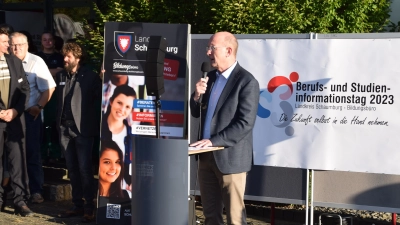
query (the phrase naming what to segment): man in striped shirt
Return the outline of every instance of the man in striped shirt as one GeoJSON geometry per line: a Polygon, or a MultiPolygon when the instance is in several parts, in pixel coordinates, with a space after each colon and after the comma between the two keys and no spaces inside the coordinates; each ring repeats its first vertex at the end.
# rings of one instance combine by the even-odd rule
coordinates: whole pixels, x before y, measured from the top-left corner
{"type": "MultiPolygon", "coordinates": [[[[8,153],[6,158],[10,166],[9,171],[11,179],[11,187],[14,192],[14,203],[15,213],[24,216],[30,216],[34,214],[27,206],[27,202],[30,196],[28,182],[27,169],[25,161],[25,123],[24,112],[28,104],[30,89],[21,61],[16,56],[7,54],[9,45],[9,34],[6,29],[1,27],[0,30],[0,159],[4,151],[8,153]]],[[[0,186],[0,210],[3,203],[4,189],[0,186]]],[[[0,160],[0,180],[2,180],[3,174],[3,161],[0,160]]]]}

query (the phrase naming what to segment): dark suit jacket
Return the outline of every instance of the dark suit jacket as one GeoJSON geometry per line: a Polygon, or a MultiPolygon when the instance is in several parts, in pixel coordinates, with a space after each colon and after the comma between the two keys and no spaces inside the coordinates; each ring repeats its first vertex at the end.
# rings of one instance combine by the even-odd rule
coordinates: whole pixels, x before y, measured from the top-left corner
{"type": "MultiPolygon", "coordinates": [[[[222,146],[226,149],[213,152],[216,163],[220,171],[225,174],[239,173],[250,171],[253,160],[253,138],[252,131],[255,122],[259,100],[259,84],[253,75],[237,64],[232,72],[220,97],[213,115],[210,128],[211,136],[210,140],[214,146],[222,146]]],[[[216,70],[207,73],[209,78],[207,85],[207,89],[202,99],[201,116],[202,114],[201,123],[203,129],[206,116],[208,103],[211,90],[216,79],[216,70]]],[[[191,115],[197,118],[200,116],[200,104],[193,100],[194,92],[190,100],[191,115]]],[[[203,134],[203,130],[199,130],[201,135],[203,134]]]]}
{"type": "MultiPolygon", "coordinates": [[[[85,137],[92,137],[100,134],[100,117],[101,111],[100,107],[101,97],[101,80],[98,74],[84,67],[80,67],[76,75],[76,83],[74,87],[74,91],[71,102],[71,107],[74,120],[80,134],[85,137]]],[[[56,122],[59,129],[61,123],[61,118],[64,105],[65,91],[65,84],[68,74],[66,70],[63,70],[56,74],[56,85],[57,83],[56,92],[58,101],[56,122]]]]}
{"type": "MultiPolygon", "coordinates": [[[[15,56],[6,54],[3,56],[5,56],[10,74],[11,80],[10,78],[9,101],[9,108],[14,108],[18,113],[17,117],[10,122],[6,123],[5,121],[0,120],[0,128],[6,128],[8,134],[8,138],[23,138],[25,129],[25,120],[23,114],[28,104],[30,91],[29,84],[26,77],[25,72],[22,65],[22,61],[15,56]]],[[[0,98],[0,109],[4,109],[6,108],[3,101],[0,98]]]]}

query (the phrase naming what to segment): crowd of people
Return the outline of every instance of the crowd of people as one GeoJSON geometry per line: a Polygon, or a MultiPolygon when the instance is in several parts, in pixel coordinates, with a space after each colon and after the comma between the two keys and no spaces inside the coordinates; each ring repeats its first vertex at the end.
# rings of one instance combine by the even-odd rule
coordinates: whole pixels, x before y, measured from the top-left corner
{"type": "Polygon", "coordinates": [[[0,27],[0,159],[0,179],[2,183],[0,187],[0,210],[4,210],[7,193],[11,193],[13,201],[15,213],[22,216],[30,216],[34,214],[27,205],[31,203],[40,203],[44,202],[43,193],[44,176],[42,167],[41,150],[43,127],[43,117],[52,117],[53,132],[57,131],[61,148],[66,164],[72,187],[72,196],[73,208],[65,212],[60,212],[59,217],[82,216],[82,222],[89,222],[94,220],[95,181],[93,176],[92,153],[94,138],[100,134],[100,110],[96,110],[101,103],[102,82],[99,75],[82,65],[85,57],[84,49],[72,39],[64,44],[57,44],[55,36],[50,32],[43,33],[41,39],[42,51],[37,51],[28,32],[24,31],[15,32],[11,26],[3,23],[0,27]],[[41,113],[49,101],[54,101],[54,109],[49,109],[47,114],[41,113]]]}
{"type": "Polygon", "coordinates": [[[130,208],[131,189],[132,184],[130,171],[132,160],[131,126],[132,121],[133,101],[138,96],[134,89],[136,82],[143,83],[143,78],[133,78],[126,75],[113,75],[103,85],[99,75],[83,65],[85,58],[84,49],[72,39],[63,44],[50,32],[44,32],[41,37],[41,50],[35,48],[30,34],[25,31],[15,32],[8,24],[1,24],[0,29],[0,91],[1,95],[0,108],[0,178],[3,182],[0,186],[0,206],[3,212],[8,195],[13,194],[15,214],[23,216],[30,216],[34,214],[28,207],[28,203],[40,204],[44,201],[43,194],[44,177],[41,154],[44,125],[52,127],[52,134],[57,133],[56,141],[60,146],[66,165],[72,188],[72,197],[73,207],[65,212],[60,212],[58,217],[82,216],[83,223],[95,220],[95,201],[96,195],[92,156],[95,139],[102,131],[99,167],[99,187],[100,201],[119,203],[123,202],[124,207],[130,208]],[[100,124],[100,112],[103,113],[104,123],[100,124]],[[102,88],[105,94],[101,105],[102,88]]]}

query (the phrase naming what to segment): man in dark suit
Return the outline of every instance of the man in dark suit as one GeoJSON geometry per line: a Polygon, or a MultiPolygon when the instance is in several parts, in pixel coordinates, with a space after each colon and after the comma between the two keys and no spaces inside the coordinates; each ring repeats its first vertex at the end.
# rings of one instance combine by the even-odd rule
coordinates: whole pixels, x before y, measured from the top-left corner
{"type": "MultiPolygon", "coordinates": [[[[0,159],[5,151],[7,154],[6,160],[8,161],[11,180],[11,187],[14,192],[14,198],[15,213],[24,216],[30,216],[34,213],[27,207],[26,203],[30,196],[28,184],[28,179],[25,155],[25,127],[24,112],[28,103],[30,90],[28,82],[22,65],[22,61],[13,55],[7,54],[9,46],[9,35],[6,29],[0,27],[0,159]]],[[[0,209],[3,204],[3,198],[4,190],[0,185],[0,209]]],[[[3,161],[0,160],[0,180],[2,180],[3,172],[3,161]]]]}
{"type": "Polygon", "coordinates": [[[93,200],[95,196],[94,181],[92,166],[92,152],[94,137],[99,135],[100,125],[100,109],[96,110],[101,100],[101,80],[99,75],[81,65],[84,54],[82,47],[78,43],[71,42],[64,45],[62,51],[64,58],[64,70],[56,74],[56,82],[57,86],[56,90],[58,98],[57,117],[57,127],[59,128],[60,142],[65,158],[72,189],[72,200],[75,206],[67,211],[59,214],[59,217],[83,216],[83,222],[89,222],[94,220],[94,205],[93,200]]]}
{"type": "Polygon", "coordinates": [[[210,58],[211,64],[216,70],[209,72],[206,78],[201,78],[196,84],[196,88],[190,99],[191,115],[197,118],[201,116],[201,133],[202,139],[190,145],[200,147],[219,146],[226,147],[222,150],[199,154],[199,180],[203,210],[206,225],[223,225],[222,213],[224,205],[227,216],[227,224],[243,225],[247,224],[244,200],[244,196],[247,172],[251,170],[253,153],[253,141],[252,130],[255,122],[259,99],[259,83],[250,73],[240,66],[236,60],[238,45],[236,38],[230,32],[218,32],[211,37],[207,49],[207,54],[210,58]]]}

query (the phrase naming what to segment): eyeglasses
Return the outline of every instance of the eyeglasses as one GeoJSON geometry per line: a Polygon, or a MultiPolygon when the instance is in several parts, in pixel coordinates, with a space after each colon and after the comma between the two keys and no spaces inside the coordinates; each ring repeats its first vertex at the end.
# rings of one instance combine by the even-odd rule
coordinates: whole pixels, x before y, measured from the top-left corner
{"type": "Polygon", "coordinates": [[[227,48],[224,46],[206,46],[206,51],[210,51],[208,50],[214,51],[218,48],[227,48]]]}
{"type": "Polygon", "coordinates": [[[28,43],[22,43],[20,44],[12,44],[11,47],[13,48],[18,47],[19,48],[25,45],[26,44],[28,43]]]}

